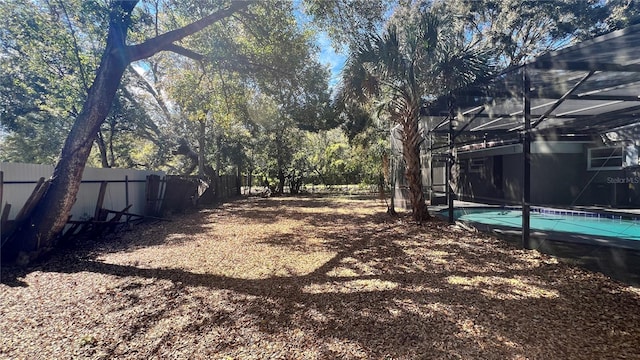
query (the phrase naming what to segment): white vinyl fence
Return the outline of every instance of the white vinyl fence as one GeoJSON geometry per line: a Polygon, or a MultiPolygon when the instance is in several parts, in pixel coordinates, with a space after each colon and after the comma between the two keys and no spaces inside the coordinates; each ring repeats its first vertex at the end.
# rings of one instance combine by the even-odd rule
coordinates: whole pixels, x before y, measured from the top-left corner
{"type": "MultiPolygon", "coordinates": [[[[156,175],[163,179],[166,173],[159,171],[146,171],[126,169],[92,168],[87,167],[84,171],[81,185],[78,193],[76,202],[71,211],[73,220],[85,220],[94,216],[100,188],[102,181],[107,183],[102,209],[121,211],[131,203],[132,207],[127,212],[135,214],[144,215],[147,204],[146,191],[146,180],[148,175],[156,175]]],[[[1,213],[6,203],[11,204],[11,209],[7,220],[13,220],[22,208],[34,189],[38,180],[43,176],[46,180],[53,174],[53,166],[16,163],[6,163],[0,162],[0,170],[3,174],[2,189],[2,201],[0,208],[1,213]]],[[[161,181],[159,199],[162,199],[163,183],[161,181]]]]}

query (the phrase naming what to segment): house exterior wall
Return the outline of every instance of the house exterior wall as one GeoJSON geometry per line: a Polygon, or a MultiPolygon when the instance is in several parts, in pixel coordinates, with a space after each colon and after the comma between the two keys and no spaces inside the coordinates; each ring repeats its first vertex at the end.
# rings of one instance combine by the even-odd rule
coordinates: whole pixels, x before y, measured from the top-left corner
{"type": "MultiPolygon", "coordinates": [[[[586,168],[586,159],[582,153],[556,154],[547,154],[533,153],[531,157],[531,202],[535,204],[548,205],[575,205],[579,202],[589,203],[589,193],[583,190],[589,180],[586,168]]],[[[504,170],[503,175],[504,181],[503,185],[505,199],[511,202],[520,202],[522,194],[522,154],[503,155],[504,170]]]]}
{"type": "MultiPolygon", "coordinates": [[[[522,161],[522,157],[521,153],[516,155],[503,155],[503,184],[504,198],[507,203],[517,203],[521,202],[522,196],[522,174],[523,170],[522,161]]],[[[534,192],[532,188],[532,199],[534,192]]]]}
{"type": "MultiPolygon", "coordinates": [[[[538,204],[561,205],[575,205],[585,193],[583,189],[587,185],[588,179],[586,168],[586,159],[583,153],[571,153],[567,154],[532,154],[532,166],[531,170],[532,178],[532,202],[538,204]]],[[[590,201],[585,197],[586,203],[590,201]]]]}
{"type": "MultiPolygon", "coordinates": [[[[531,203],[537,205],[562,206],[596,205],[623,208],[640,208],[640,164],[638,160],[638,144],[629,146],[622,151],[632,156],[625,155],[625,167],[620,170],[589,170],[589,149],[606,147],[598,137],[590,141],[536,141],[532,142],[531,165],[531,203]]],[[[522,196],[522,144],[514,144],[458,153],[454,170],[453,188],[457,199],[467,201],[491,204],[520,204],[522,196]]],[[[446,205],[445,166],[444,156],[431,156],[425,153],[422,157],[423,184],[425,195],[431,205],[446,205]]],[[[407,185],[404,180],[404,172],[402,159],[399,155],[395,186],[393,191],[395,207],[410,208],[407,185]]]]}
{"type": "Polygon", "coordinates": [[[628,190],[629,206],[635,208],[640,208],[640,165],[628,168],[625,174],[625,179],[629,179],[627,185],[628,190]]]}
{"type": "MultiPolygon", "coordinates": [[[[504,203],[520,203],[522,195],[522,160],[521,147],[514,147],[514,152],[481,157],[475,157],[473,153],[468,154],[466,159],[460,159],[461,167],[468,165],[461,175],[460,182],[462,186],[459,196],[462,200],[497,204],[504,203]]],[[[583,189],[588,181],[585,154],[581,144],[580,148],[564,153],[552,153],[539,149],[531,154],[531,202],[536,204],[551,205],[570,205],[581,199],[587,203],[589,202],[588,196],[583,189]]]]}
{"type": "Polygon", "coordinates": [[[462,200],[471,201],[482,202],[491,204],[503,202],[504,196],[502,177],[504,172],[499,168],[504,164],[502,154],[495,156],[487,156],[463,158],[458,160],[459,165],[458,198],[462,200]]]}
{"type": "Polygon", "coordinates": [[[640,208],[640,168],[636,166],[633,168],[620,170],[604,171],[592,175],[593,179],[589,187],[589,194],[593,204],[605,206],[620,207],[640,208]]]}
{"type": "MultiPolygon", "coordinates": [[[[640,166],[627,167],[621,170],[588,170],[588,149],[598,145],[593,143],[577,143],[572,145],[543,143],[533,147],[531,157],[531,203],[539,205],[571,206],[576,205],[596,205],[616,207],[640,207],[640,166]]],[[[521,202],[522,190],[522,155],[520,146],[516,145],[503,149],[494,149],[462,154],[459,159],[461,169],[458,196],[461,200],[494,204],[510,203],[517,204],[521,202]]]]}

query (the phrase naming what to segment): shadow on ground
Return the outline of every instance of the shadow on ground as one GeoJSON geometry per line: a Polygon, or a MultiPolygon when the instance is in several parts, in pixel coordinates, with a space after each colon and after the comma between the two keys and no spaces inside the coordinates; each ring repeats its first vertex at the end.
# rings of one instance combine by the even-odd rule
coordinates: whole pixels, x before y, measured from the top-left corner
{"type": "MultiPolygon", "coordinates": [[[[637,344],[640,339],[639,296],[598,274],[587,273],[535,252],[525,252],[492,238],[451,228],[440,222],[434,222],[420,228],[400,218],[392,218],[383,213],[384,208],[369,199],[309,198],[248,199],[174,220],[174,224],[152,229],[142,229],[140,236],[129,236],[120,244],[64,254],[54,261],[39,265],[39,271],[69,274],[94,273],[118,278],[121,282],[101,296],[112,302],[111,312],[123,312],[132,307],[140,307],[141,313],[126,326],[116,342],[98,343],[88,354],[104,353],[108,357],[131,355],[122,343],[137,342],[140,347],[133,357],[163,356],[175,350],[174,343],[189,347],[189,356],[230,354],[250,358],[406,358],[447,359],[470,358],[495,359],[517,358],[546,359],[618,358],[640,356],[637,344]],[[325,263],[306,274],[251,279],[175,268],[145,268],[129,264],[107,263],[96,259],[100,251],[115,252],[165,245],[181,246],[166,239],[179,232],[188,242],[190,235],[207,231],[204,224],[234,220],[240,226],[252,226],[258,234],[261,226],[288,219],[305,225],[272,238],[257,238],[261,244],[306,253],[322,250],[334,254],[325,263]],[[156,330],[164,321],[173,321],[173,328],[164,331],[156,330]],[[323,239],[322,244],[308,242],[309,229],[313,229],[313,237],[323,239]],[[143,301],[152,301],[159,306],[141,306],[143,301]],[[197,345],[209,341],[208,348],[197,345]]],[[[27,276],[27,271],[14,274],[14,280],[27,276]]]]}

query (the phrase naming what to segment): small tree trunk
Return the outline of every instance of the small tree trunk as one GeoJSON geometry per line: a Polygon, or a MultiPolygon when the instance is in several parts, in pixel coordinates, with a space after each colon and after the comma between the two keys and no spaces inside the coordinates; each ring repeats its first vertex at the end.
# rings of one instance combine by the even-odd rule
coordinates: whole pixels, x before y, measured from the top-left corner
{"type": "Polygon", "coordinates": [[[391,167],[390,168],[390,182],[389,182],[391,190],[389,191],[391,192],[390,197],[390,202],[388,212],[393,215],[396,215],[397,213],[395,209],[395,199],[397,171],[396,163],[397,159],[393,159],[390,163],[391,167]]]}
{"type": "Polygon", "coordinates": [[[241,186],[242,188],[242,178],[241,167],[241,163],[240,161],[237,167],[236,180],[236,188],[235,195],[239,196],[242,195],[241,186]]]}
{"type": "Polygon", "coordinates": [[[284,189],[285,177],[283,167],[284,169],[284,162],[283,145],[281,137],[278,135],[275,140],[276,140],[276,148],[278,179],[278,183],[276,192],[279,194],[284,194],[284,189]]]}
{"type": "Polygon", "coordinates": [[[114,119],[114,121],[110,123],[109,144],[109,149],[110,167],[116,166],[115,156],[114,151],[113,141],[115,137],[116,130],[115,128],[116,124],[114,119]]]}
{"type": "Polygon", "coordinates": [[[206,124],[205,119],[199,119],[199,126],[198,147],[199,145],[198,152],[198,175],[200,179],[204,179],[205,171],[204,173],[205,159],[204,160],[205,153],[205,145],[206,138],[205,140],[206,124]]]}
{"type": "Polygon", "coordinates": [[[110,164],[109,164],[106,145],[101,131],[99,130],[96,135],[95,141],[98,147],[100,156],[101,164],[103,168],[110,168],[110,164]]]}
{"type": "Polygon", "coordinates": [[[222,194],[220,190],[221,186],[220,175],[221,177],[220,169],[222,165],[221,150],[220,151],[222,138],[219,135],[216,139],[216,161],[214,173],[214,177],[212,180],[212,184],[214,187],[217,200],[218,199],[222,198],[222,194]]]}
{"type": "Polygon", "coordinates": [[[281,166],[279,164],[278,173],[278,184],[277,193],[280,194],[284,194],[284,190],[285,178],[284,172],[281,166]]]}

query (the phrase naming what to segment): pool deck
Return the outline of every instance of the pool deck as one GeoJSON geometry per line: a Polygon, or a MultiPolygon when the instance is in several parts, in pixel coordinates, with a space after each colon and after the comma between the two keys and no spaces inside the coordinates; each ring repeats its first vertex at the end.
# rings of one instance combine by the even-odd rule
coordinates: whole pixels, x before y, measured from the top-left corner
{"type": "MultiPolygon", "coordinates": [[[[612,213],[616,213],[629,215],[633,216],[637,215],[640,216],[640,209],[624,208],[626,209],[618,208],[613,208],[601,206],[577,206],[573,208],[575,211],[579,211],[612,213]]],[[[454,200],[454,208],[477,207],[502,207],[502,205],[493,205],[481,203],[454,200]]],[[[436,211],[446,209],[449,207],[446,205],[433,205],[428,207],[436,211]]],[[[541,207],[546,207],[553,208],[553,206],[538,206],[541,207]]],[[[511,206],[518,206],[516,205],[508,205],[511,206]]]]}

